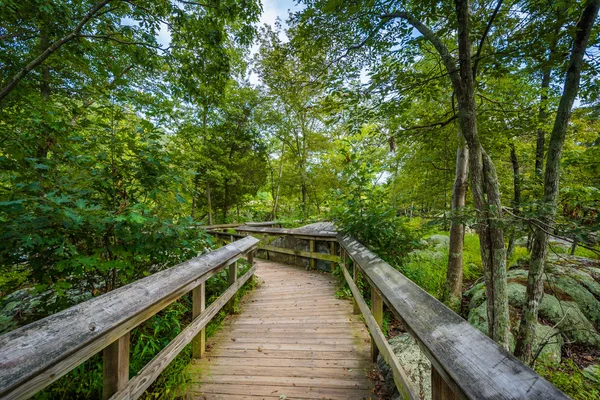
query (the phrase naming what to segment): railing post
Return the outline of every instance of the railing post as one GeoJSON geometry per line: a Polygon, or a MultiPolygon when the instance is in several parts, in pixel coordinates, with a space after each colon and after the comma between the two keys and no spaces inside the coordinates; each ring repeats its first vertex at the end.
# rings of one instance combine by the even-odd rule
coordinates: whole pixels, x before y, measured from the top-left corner
{"type": "Polygon", "coordinates": [[[311,239],[309,242],[309,250],[311,254],[310,263],[310,269],[315,269],[315,260],[316,259],[312,258],[312,253],[316,252],[315,251],[315,241],[311,239]]]}
{"type": "MultiPolygon", "coordinates": [[[[356,263],[355,264],[352,260],[351,262],[353,267],[353,279],[354,283],[358,286],[358,271],[356,263]]],[[[355,299],[353,297],[353,314],[356,315],[360,315],[361,313],[359,306],[355,299]]]]}
{"type": "Polygon", "coordinates": [[[251,268],[253,266],[254,262],[254,250],[250,251],[249,251],[247,255],[247,260],[251,268]]]}
{"type": "Polygon", "coordinates": [[[439,373],[433,364],[431,369],[432,391],[432,400],[458,400],[459,398],[452,390],[439,373]]]}
{"type": "MultiPolygon", "coordinates": [[[[330,241],[330,253],[332,256],[336,254],[336,250],[335,246],[336,242],[332,241],[331,243],[330,241]]],[[[331,265],[331,270],[333,273],[334,269],[334,263],[332,260],[331,265]]],[[[338,266],[339,268],[339,265],[338,266]]]]}
{"type": "MultiPolygon", "coordinates": [[[[237,278],[237,261],[236,261],[229,266],[228,273],[228,280],[229,286],[230,286],[236,282],[237,278]]],[[[234,313],[235,297],[234,295],[229,301],[226,306],[226,309],[228,313],[234,313]]]]}
{"type": "MultiPolygon", "coordinates": [[[[205,310],[206,306],[205,287],[205,282],[202,282],[201,284],[192,290],[192,317],[195,318],[201,314],[205,310]]],[[[194,359],[200,359],[204,357],[206,346],[206,341],[205,328],[203,328],[194,338],[192,342],[192,354],[194,359]]]]}
{"type": "MultiPolygon", "coordinates": [[[[262,237],[264,237],[264,244],[265,246],[269,244],[268,237],[268,235],[266,234],[262,237]]],[[[265,250],[266,259],[269,260],[269,251],[267,250],[265,250]]]]}
{"type": "Polygon", "coordinates": [[[125,387],[129,379],[129,360],[130,338],[130,333],[128,332],[122,336],[103,350],[103,380],[102,399],[107,400],[114,394],[121,389],[125,387]]]}
{"type": "MultiPolygon", "coordinates": [[[[383,305],[382,298],[372,285],[371,287],[371,312],[373,316],[379,327],[383,327],[383,305]]],[[[371,337],[371,356],[374,363],[377,361],[377,356],[379,353],[377,346],[372,336],[371,337]]]]}

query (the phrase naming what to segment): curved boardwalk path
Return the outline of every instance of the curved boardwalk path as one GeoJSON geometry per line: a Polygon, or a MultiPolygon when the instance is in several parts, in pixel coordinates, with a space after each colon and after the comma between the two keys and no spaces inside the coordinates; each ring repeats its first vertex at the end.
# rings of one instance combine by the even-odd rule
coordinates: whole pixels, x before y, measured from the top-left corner
{"type": "Polygon", "coordinates": [[[335,278],[329,275],[279,263],[257,260],[258,267],[257,272],[261,285],[246,296],[241,312],[226,321],[222,329],[208,341],[206,357],[191,367],[194,382],[186,396],[191,399],[374,399],[371,382],[365,374],[374,367],[370,360],[370,341],[368,332],[358,316],[352,315],[352,302],[335,298],[335,278]]]}

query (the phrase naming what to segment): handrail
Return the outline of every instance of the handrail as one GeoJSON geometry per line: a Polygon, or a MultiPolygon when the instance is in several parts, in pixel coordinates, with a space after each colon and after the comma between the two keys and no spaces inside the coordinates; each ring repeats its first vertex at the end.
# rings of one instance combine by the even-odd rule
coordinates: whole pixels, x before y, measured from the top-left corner
{"type": "Polygon", "coordinates": [[[311,269],[315,267],[315,260],[319,260],[337,263],[341,260],[336,254],[337,237],[335,232],[327,231],[317,231],[314,235],[310,232],[303,232],[291,229],[275,228],[263,228],[246,226],[241,228],[234,229],[246,235],[223,232],[217,230],[209,230],[206,232],[226,242],[232,242],[238,238],[246,237],[249,233],[258,236],[262,236],[262,239],[258,246],[258,249],[264,251],[268,260],[270,252],[305,258],[310,260],[311,269]],[[309,251],[281,247],[270,245],[269,236],[273,237],[286,236],[291,236],[297,239],[305,240],[309,240],[309,251]],[[329,254],[315,251],[315,245],[317,241],[329,242],[330,248],[329,254]]]}
{"type": "Polygon", "coordinates": [[[293,229],[281,228],[268,228],[264,227],[243,226],[235,228],[236,232],[259,234],[274,236],[291,236],[302,239],[309,239],[327,241],[337,241],[336,232],[328,231],[320,231],[304,232],[293,229]]]}
{"type": "MultiPolygon", "coordinates": [[[[414,337],[432,364],[432,384],[433,398],[502,399],[568,399],[567,396],[477,329],[418,286],[350,236],[338,235],[338,240],[343,250],[351,259],[371,286],[373,314],[377,316],[382,314],[381,299],[401,321],[410,334],[414,337]]],[[[345,277],[351,279],[346,270],[345,277]]]]}
{"type": "MultiPolygon", "coordinates": [[[[105,350],[104,363],[111,362],[118,366],[118,371],[107,371],[118,376],[108,376],[109,392],[102,394],[106,398],[126,386],[128,377],[128,358],[129,331],[186,293],[201,288],[204,294],[204,281],[230,264],[230,283],[235,283],[235,262],[246,254],[250,262],[258,240],[252,237],[247,237],[238,241],[168,269],[149,276],[100,296],[0,336],[0,398],[20,399],[29,397],[56,380],[101,350],[105,350]]],[[[195,312],[193,324],[203,314],[195,312]]],[[[107,372],[105,367],[105,390],[107,382],[107,372]]]]}
{"type": "Polygon", "coordinates": [[[242,226],[257,227],[268,227],[276,225],[281,225],[281,223],[277,221],[267,221],[263,222],[248,222],[236,223],[224,224],[206,225],[196,226],[195,228],[203,229],[208,230],[223,229],[234,228],[242,226]]]}

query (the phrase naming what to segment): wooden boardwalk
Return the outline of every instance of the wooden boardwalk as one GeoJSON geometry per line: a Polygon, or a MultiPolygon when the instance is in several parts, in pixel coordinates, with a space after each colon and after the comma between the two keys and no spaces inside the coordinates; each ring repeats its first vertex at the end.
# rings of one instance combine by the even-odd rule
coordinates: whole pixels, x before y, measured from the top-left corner
{"type": "Polygon", "coordinates": [[[374,399],[372,382],[365,375],[374,367],[370,360],[370,341],[368,332],[359,316],[353,315],[351,301],[335,299],[335,278],[329,275],[279,263],[257,260],[258,266],[257,272],[261,285],[245,298],[241,313],[228,319],[221,330],[209,340],[206,357],[192,365],[191,369],[194,382],[186,397],[192,399],[374,399]]]}

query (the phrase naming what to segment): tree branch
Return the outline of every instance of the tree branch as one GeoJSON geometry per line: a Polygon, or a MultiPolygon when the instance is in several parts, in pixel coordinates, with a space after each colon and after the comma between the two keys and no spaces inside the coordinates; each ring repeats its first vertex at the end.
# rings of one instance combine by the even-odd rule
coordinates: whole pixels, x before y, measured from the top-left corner
{"type": "Polygon", "coordinates": [[[460,78],[457,66],[457,62],[453,56],[452,56],[447,47],[437,35],[433,31],[412,15],[406,12],[396,12],[385,14],[378,16],[383,20],[388,20],[396,18],[404,19],[422,34],[424,38],[430,42],[434,46],[441,57],[444,64],[454,85],[458,85],[460,82],[460,78]]]}
{"type": "Polygon", "coordinates": [[[9,81],[0,91],[0,102],[8,95],[29,72],[41,64],[52,54],[65,44],[71,41],[80,33],[83,28],[104,6],[108,4],[111,0],[103,0],[90,9],[84,16],[72,32],[55,42],[43,51],[40,55],[30,62],[9,81]]]}
{"type": "Polygon", "coordinates": [[[475,79],[477,75],[477,71],[483,46],[486,39],[488,35],[492,25],[496,17],[503,2],[503,0],[498,0],[497,4],[484,31],[482,36],[476,53],[474,58],[473,73],[473,78],[475,79]]]}
{"type": "Polygon", "coordinates": [[[449,120],[434,123],[426,125],[420,125],[407,128],[404,128],[403,131],[413,130],[424,129],[435,127],[442,127],[447,125],[453,121],[457,118],[457,115],[453,115],[453,116],[448,119],[449,120]]]}

